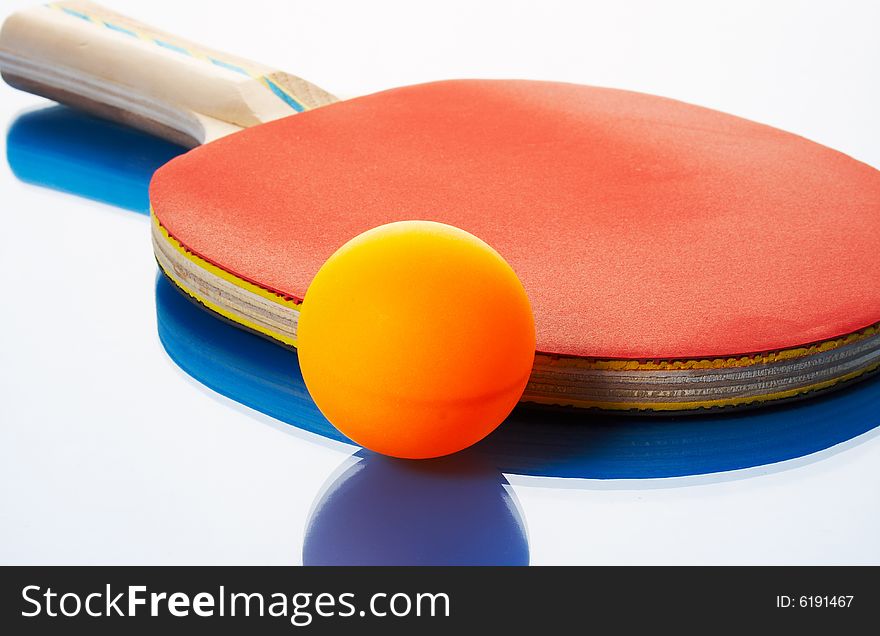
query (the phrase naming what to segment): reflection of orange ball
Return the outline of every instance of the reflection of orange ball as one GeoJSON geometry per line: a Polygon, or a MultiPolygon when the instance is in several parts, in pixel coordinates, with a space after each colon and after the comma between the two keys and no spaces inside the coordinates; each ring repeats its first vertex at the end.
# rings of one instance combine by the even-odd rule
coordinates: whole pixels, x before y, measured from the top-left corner
{"type": "Polygon", "coordinates": [[[494,430],[517,403],[527,382],[534,358],[535,340],[534,323],[528,298],[515,273],[497,252],[476,237],[460,229],[433,222],[407,221],[388,224],[363,233],[344,245],[326,261],[310,285],[302,304],[297,333],[300,364],[305,384],[320,410],[340,431],[362,446],[387,455],[409,458],[426,458],[449,454],[470,446],[494,430]]]}

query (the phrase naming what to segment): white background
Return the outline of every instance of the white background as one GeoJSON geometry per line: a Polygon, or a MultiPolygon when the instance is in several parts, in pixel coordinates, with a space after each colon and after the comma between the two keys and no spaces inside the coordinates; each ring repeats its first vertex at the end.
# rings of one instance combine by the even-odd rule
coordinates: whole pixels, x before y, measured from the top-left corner
{"type": "MultiPolygon", "coordinates": [[[[155,272],[145,217],[17,182],[5,163],[0,164],[0,289],[0,563],[298,563],[308,514],[323,485],[355,449],[309,435],[219,397],[187,377],[167,357],[157,340],[153,291],[155,272]]],[[[245,3],[113,0],[112,8],[182,36],[293,72],[345,97],[399,85],[452,77],[513,77],[559,80],[625,88],[674,97],[788,129],[880,167],[879,4],[871,2],[435,2],[288,2],[249,0],[245,3]]],[[[532,564],[711,563],[880,563],[880,439],[873,432],[811,458],[708,478],[612,482],[509,477],[526,522],[532,564]]],[[[0,89],[0,119],[5,127],[21,112],[45,102],[2,85],[0,89]]],[[[33,3],[2,0],[2,14],[33,3]]]]}

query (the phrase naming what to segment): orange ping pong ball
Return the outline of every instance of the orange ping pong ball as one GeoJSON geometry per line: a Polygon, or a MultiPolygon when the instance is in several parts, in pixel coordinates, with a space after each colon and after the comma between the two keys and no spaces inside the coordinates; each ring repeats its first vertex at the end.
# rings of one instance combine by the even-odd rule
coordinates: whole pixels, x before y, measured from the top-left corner
{"type": "Polygon", "coordinates": [[[449,225],[424,221],[403,221],[376,227],[347,242],[326,261],[310,284],[301,307],[297,329],[298,351],[303,379],[315,403],[328,420],[353,441],[375,452],[402,458],[428,458],[450,454],[476,443],[496,428],[516,405],[527,383],[535,355],[535,328],[528,296],[514,271],[494,249],[473,235],[449,225]]]}

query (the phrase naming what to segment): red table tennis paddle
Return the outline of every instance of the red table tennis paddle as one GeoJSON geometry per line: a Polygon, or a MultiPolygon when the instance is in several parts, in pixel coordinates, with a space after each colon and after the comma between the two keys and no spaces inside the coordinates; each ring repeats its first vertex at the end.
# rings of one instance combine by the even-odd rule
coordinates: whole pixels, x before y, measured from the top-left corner
{"type": "MultiPolygon", "coordinates": [[[[410,86],[341,101],[303,80],[172,37],[85,2],[59,2],[11,16],[0,38],[0,64],[7,82],[198,147],[158,170],[151,185],[153,244],[160,267],[179,288],[224,318],[287,345],[295,346],[298,309],[313,275],[329,255],[358,232],[401,219],[437,220],[463,228],[493,245],[517,271],[534,305],[538,355],[524,401],[584,407],[662,411],[755,404],[806,395],[868,374],[880,365],[880,172],[847,156],[794,135],[736,117],[660,97],[603,88],[533,81],[449,81],[410,86]]],[[[437,298],[438,306],[455,306],[455,298],[437,298]]]]}

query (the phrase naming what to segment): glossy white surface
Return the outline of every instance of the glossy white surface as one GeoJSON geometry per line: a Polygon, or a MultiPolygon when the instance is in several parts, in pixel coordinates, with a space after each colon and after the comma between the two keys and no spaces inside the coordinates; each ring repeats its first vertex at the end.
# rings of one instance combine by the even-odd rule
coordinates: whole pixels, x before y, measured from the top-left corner
{"type": "MultiPolygon", "coordinates": [[[[19,182],[0,162],[0,285],[4,297],[0,319],[0,564],[295,564],[301,562],[304,531],[316,497],[355,449],[282,424],[216,394],[185,375],[168,357],[156,337],[155,274],[147,217],[19,182]]],[[[875,80],[880,47],[875,31],[880,12],[874,3],[736,2],[720,9],[713,3],[436,3],[248,2],[244,14],[219,9],[219,3],[116,0],[112,7],[193,39],[278,66],[347,96],[398,85],[448,77],[529,77],[614,86],[677,97],[791,130],[880,167],[880,84],[875,80]]],[[[880,564],[880,437],[876,429],[848,442],[800,460],[706,477],[618,481],[570,480],[507,475],[526,524],[531,564],[826,564],[880,564]]],[[[46,102],[1,85],[0,119],[7,127],[18,113],[46,102]]],[[[3,13],[30,3],[6,0],[3,13]]]]}

